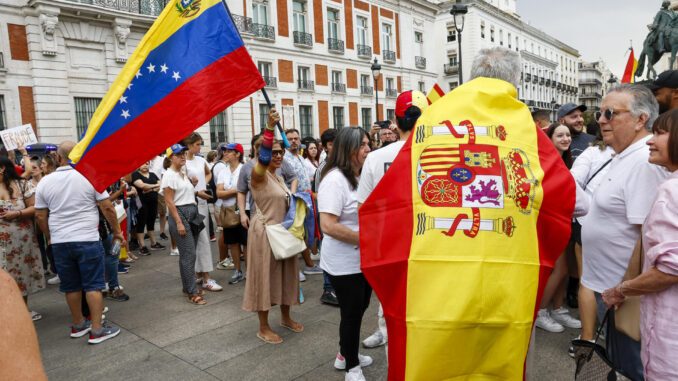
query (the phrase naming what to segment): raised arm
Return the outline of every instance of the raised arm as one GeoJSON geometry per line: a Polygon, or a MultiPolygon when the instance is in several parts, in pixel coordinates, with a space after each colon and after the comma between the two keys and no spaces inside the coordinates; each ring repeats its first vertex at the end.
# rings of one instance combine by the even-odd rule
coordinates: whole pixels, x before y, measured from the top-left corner
{"type": "Polygon", "coordinates": [[[275,127],[280,118],[275,108],[271,108],[269,112],[267,126],[265,130],[261,147],[259,151],[257,164],[255,166],[252,173],[251,184],[252,188],[261,189],[267,182],[266,172],[272,157],[272,149],[275,132],[275,127]]]}

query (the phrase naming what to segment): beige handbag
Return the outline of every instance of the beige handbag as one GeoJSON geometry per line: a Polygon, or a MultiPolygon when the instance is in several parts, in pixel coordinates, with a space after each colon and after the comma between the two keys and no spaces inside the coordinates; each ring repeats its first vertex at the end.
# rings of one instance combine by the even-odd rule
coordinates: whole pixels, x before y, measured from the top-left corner
{"type": "MultiPolygon", "coordinates": [[[[640,328],[640,296],[629,296],[614,313],[615,327],[617,330],[625,334],[636,341],[640,341],[641,337],[640,328]]],[[[642,273],[644,258],[642,239],[637,244],[641,247],[635,249],[625,275],[623,281],[634,279],[642,273]]]]}
{"type": "Polygon", "coordinates": [[[231,228],[236,226],[240,224],[240,215],[236,211],[237,207],[236,205],[230,206],[225,206],[221,205],[220,212],[219,222],[220,226],[224,228],[231,228]]]}

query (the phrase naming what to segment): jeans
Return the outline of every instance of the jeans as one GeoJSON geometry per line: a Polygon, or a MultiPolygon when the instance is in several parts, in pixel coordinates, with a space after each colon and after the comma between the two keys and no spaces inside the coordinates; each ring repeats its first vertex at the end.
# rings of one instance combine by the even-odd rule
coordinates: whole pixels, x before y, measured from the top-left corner
{"type": "Polygon", "coordinates": [[[334,290],[328,276],[327,272],[323,271],[323,277],[324,279],[323,290],[329,292],[335,291],[334,290]]]}
{"type": "Polygon", "coordinates": [[[75,242],[55,243],[51,245],[53,250],[57,269],[61,280],[60,287],[60,291],[64,293],[69,293],[79,291],[89,292],[90,291],[101,290],[105,288],[104,251],[101,241],[75,242]]]}
{"type": "Polygon", "coordinates": [[[102,241],[104,247],[105,253],[105,272],[106,278],[108,285],[109,292],[113,290],[119,286],[118,273],[119,255],[112,255],[111,250],[113,237],[114,236],[110,235],[102,241]]]}

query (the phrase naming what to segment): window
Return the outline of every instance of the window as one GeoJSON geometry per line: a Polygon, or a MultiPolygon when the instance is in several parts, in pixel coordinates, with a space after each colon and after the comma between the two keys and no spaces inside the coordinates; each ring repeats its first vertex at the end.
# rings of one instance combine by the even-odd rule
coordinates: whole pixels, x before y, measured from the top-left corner
{"type": "Polygon", "coordinates": [[[423,57],[423,33],[419,32],[415,32],[414,36],[415,38],[415,52],[417,56],[423,57]]]}
{"type": "Polygon", "coordinates": [[[361,75],[361,86],[366,87],[370,87],[371,85],[370,76],[368,75],[361,75]]]}
{"type": "Polygon", "coordinates": [[[211,119],[209,123],[210,129],[210,137],[211,149],[216,149],[219,143],[228,141],[227,134],[227,120],[226,109],[216,115],[211,119]]]}
{"type": "Polygon", "coordinates": [[[504,37],[503,30],[500,30],[499,33],[499,37],[500,45],[503,46],[504,42],[504,37]]]}
{"type": "Polygon", "coordinates": [[[507,38],[508,45],[508,49],[511,49],[512,47],[512,39],[511,34],[509,31],[507,38]]]}
{"type": "Polygon", "coordinates": [[[456,32],[454,28],[448,28],[447,37],[447,42],[455,42],[456,40],[456,32]]]}
{"type": "Polygon", "coordinates": [[[312,106],[299,105],[300,130],[301,137],[312,136],[312,106]]]}
{"type": "Polygon", "coordinates": [[[458,82],[449,82],[449,90],[451,91],[455,89],[457,86],[458,88],[458,82]]]}
{"type": "Polygon", "coordinates": [[[308,67],[304,67],[300,66],[298,68],[298,80],[303,82],[310,81],[310,71],[308,67]]]}
{"type": "Polygon", "coordinates": [[[370,130],[373,123],[371,113],[371,108],[362,108],[361,111],[361,117],[362,126],[366,131],[370,130]]]}
{"type": "Polygon", "coordinates": [[[393,78],[386,78],[386,89],[389,90],[394,90],[394,82],[393,78]]]}
{"type": "Polygon", "coordinates": [[[333,125],[334,129],[340,129],[344,127],[344,108],[342,107],[333,107],[333,125]]]}
{"type": "Polygon", "coordinates": [[[332,82],[336,84],[341,84],[343,83],[342,72],[340,71],[332,71],[332,82]]]}
{"type": "Polygon", "coordinates": [[[519,37],[516,36],[515,41],[515,50],[518,51],[519,51],[519,37]]]}
{"type": "Polygon", "coordinates": [[[328,34],[328,38],[339,39],[339,11],[335,9],[328,9],[327,12],[328,34]]]}
{"type": "Polygon", "coordinates": [[[254,25],[255,24],[268,25],[267,20],[267,7],[266,2],[262,1],[252,1],[252,8],[253,12],[252,16],[254,25]]]}
{"type": "MultiPolygon", "coordinates": [[[[268,119],[268,114],[270,110],[270,107],[266,104],[259,104],[259,120],[260,130],[263,132],[266,127],[268,119]]],[[[272,104],[272,107],[275,107],[275,104],[272,104]]]]}
{"type": "Polygon", "coordinates": [[[368,45],[367,40],[368,42],[368,23],[367,18],[359,16],[357,18],[357,44],[366,46],[368,45]]]}
{"type": "Polygon", "coordinates": [[[481,21],[481,38],[484,39],[485,37],[485,25],[484,21],[481,21]]]}
{"type": "Polygon", "coordinates": [[[102,98],[85,98],[75,97],[74,100],[75,105],[76,127],[76,132],[78,140],[82,137],[86,130],[92,116],[99,104],[102,98]]]}
{"type": "Polygon", "coordinates": [[[457,66],[458,64],[457,57],[456,55],[452,55],[448,57],[450,67],[451,66],[457,66]]]}
{"type": "Polygon", "coordinates": [[[306,23],[307,3],[305,2],[295,0],[293,3],[293,15],[294,31],[301,32],[306,32],[306,23]]]}
{"type": "Polygon", "coordinates": [[[391,45],[392,46],[391,40],[392,34],[392,29],[390,24],[382,24],[382,42],[383,50],[388,51],[392,51],[391,45]]]}
{"type": "Polygon", "coordinates": [[[259,71],[262,76],[263,77],[268,78],[272,77],[272,67],[271,63],[267,62],[260,62],[262,61],[258,62],[258,67],[259,71]]]}
{"type": "Polygon", "coordinates": [[[426,94],[426,86],[424,81],[420,81],[418,84],[419,90],[425,94],[426,94]]]}
{"type": "Polygon", "coordinates": [[[494,32],[494,28],[495,27],[491,26],[490,31],[490,38],[491,42],[494,42],[495,41],[494,32]]]}
{"type": "Polygon", "coordinates": [[[6,111],[4,101],[4,96],[0,94],[0,130],[8,129],[7,128],[6,115],[6,111]]]}
{"type": "Polygon", "coordinates": [[[387,109],[387,119],[393,121],[395,121],[395,110],[393,109],[387,109]]]}

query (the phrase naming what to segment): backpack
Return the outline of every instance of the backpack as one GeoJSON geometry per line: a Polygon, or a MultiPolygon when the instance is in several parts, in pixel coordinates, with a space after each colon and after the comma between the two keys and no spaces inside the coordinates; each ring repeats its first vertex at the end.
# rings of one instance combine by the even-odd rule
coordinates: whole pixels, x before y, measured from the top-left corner
{"type": "Polygon", "coordinates": [[[215,176],[214,172],[214,168],[220,163],[225,165],[227,164],[221,161],[217,161],[212,167],[210,170],[212,175],[210,182],[207,185],[207,189],[211,191],[212,193],[213,198],[209,200],[208,199],[208,203],[215,203],[217,199],[217,188],[215,176]]]}

